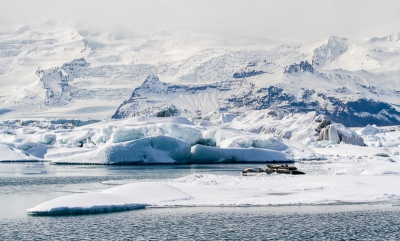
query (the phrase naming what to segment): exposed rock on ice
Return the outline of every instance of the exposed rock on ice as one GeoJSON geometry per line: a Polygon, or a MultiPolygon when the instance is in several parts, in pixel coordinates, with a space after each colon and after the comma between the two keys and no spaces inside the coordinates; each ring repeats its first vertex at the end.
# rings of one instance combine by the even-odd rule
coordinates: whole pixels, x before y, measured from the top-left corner
{"type": "Polygon", "coordinates": [[[213,163],[224,162],[228,163],[243,162],[261,162],[284,161],[288,161],[294,159],[292,155],[276,151],[256,148],[245,148],[241,149],[237,148],[220,148],[198,145],[196,145],[191,148],[191,152],[189,162],[192,163],[213,163]]]}
{"type": "Polygon", "coordinates": [[[132,141],[106,145],[96,150],[90,152],[74,155],[58,161],[54,163],[87,164],[137,164],[160,163],[187,163],[190,153],[190,145],[186,143],[170,137],[162,136],[158,136],[156,137],[148,137],[132,141]]]}
{"type": "Polygon", "coordinates": [[[175,105],[171,104],[168,106],[163,106],[160,111],[159,111],[154,115],[157,117],[165,117],[178,116],[180,115],[180,111],[175,105]]]}
{"type": "Polygon", "coordinates": [[[73,79],[79,77],[79,71],[80,69],[88,67],[89,65],[84,58],[79,58],[67,63],[65,63],[60,67],[44,70],[39,69],[35,72],[37,76],[39,76],[44,88],[46,89],[46,99],[45,103],[48,105],[52,105],[56,106],[65,105],[71,98],[70,93],[68,93],[69,87],[69,82],[75,80],[73,79]]]}
{"type": "Polygon", "coordinates": [[[347,144],[351,144],[355,145],[364,146],[364,142],[363,138],[353,131],[350,130],[341,124],[337,123],[329,125],[321,130],[318,139],[318,141],[330,141],[338,144],[342,142],[347,144]]]}
{"type": "Polygon", "coordinates": [[[296,63],[293,64],[288,67],[285,67],[284,73],[293,73],[306,72],[313,73],[314,71],[314,70],[311,64],[308,63],[308,61],[301,61],[300,64],[296,64],[296,63]]]}

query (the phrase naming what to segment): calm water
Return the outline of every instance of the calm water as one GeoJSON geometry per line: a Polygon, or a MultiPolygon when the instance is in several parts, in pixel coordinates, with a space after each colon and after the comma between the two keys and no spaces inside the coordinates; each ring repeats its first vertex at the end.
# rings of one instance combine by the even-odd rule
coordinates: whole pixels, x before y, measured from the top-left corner
{"type": "Polygon", "coordinates": [[[278,240],[400,240],[400,207],[391,205],[313,206],[230,208],[151,208],[126,212],[91,215],[48,217],[34,217],[26,215],[25,210],[47,200],[72,193],[104,190],[115,185],[137,181],[167,179],[176,178],[195,173],[206,173],[232,175],[237,175],[246,167],[260,166],[255,164],[237,165],[169,165],[147,166],[61,166],[44,163],[0,163],[0,240],[278,240]]]}
{"type": "Polygon", "coordinates": [[[24,219],[0,220],[0,239],[5,240],[400,240],[400,210],[366,210],[350,211],[346,210],[330,211],[303,207],[298,210],[292,210],[295,208],[284,208],[280,210],[273,210],[273,208],[185,208],[163,209],[150,209],[116,213],[93,215],[52,217],[31,217],[24,219]]]}

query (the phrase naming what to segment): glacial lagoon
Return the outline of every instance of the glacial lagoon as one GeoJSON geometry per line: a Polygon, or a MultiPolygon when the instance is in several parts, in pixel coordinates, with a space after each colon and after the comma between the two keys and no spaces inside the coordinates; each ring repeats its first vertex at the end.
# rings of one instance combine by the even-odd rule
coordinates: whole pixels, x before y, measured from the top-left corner
{"type": "MultiPolygon", "coordinates": [[[[139,240],[267,240],[285,239],[312,240],[337,239],[394,240],[400,239],[400,207],[395,203],[377,203],[368,204],[362,203],[326,205],[284,205],[241,207],[184,207],[148,208],[132,211],[87,215],[43,216],[31,216],[26,214],[26,209],[51,199],[75,193],[98,192],[111,187],[134,182],[171,180],[194,174],[210,174],[232,176],[238,176],[243,169],[250,166],[260,166],[260,164],[223,164],[201,165],[151,165],[115,166],[93,165],[52,165],[48,163],[0,163],[0,192],[3,196],[0,200],[0,239],[5,240],[28,240],[41,239],[64,240],[78,239],[139,240]]],[[[309,175],[320,173],[324,170],[315,166],[309,169],[309,175]]]]}

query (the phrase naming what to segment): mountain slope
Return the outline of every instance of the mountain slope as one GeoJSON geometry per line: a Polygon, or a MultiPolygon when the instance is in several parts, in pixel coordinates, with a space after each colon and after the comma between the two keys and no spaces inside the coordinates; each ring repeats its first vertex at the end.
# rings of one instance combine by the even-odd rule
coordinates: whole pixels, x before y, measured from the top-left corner
{"type": "Polygon", "coordinates": [[[355,126],[375,123],[385,125],[399,123],[400,87],[400,43],[397,34],[367,39],[351,39],[332,36],[320,43],[287,43],[265,40],[227,39],[196,33],[162,32],[105,32],[65,23],[48,21],[30,23],[20,26],[3,27],[0,32],[0,118],[41,117],[63,117],[122,118],[134,115],[146,115],[146,110],[163,106],[172,103],[189,115],[202,115],[214,111],[239,113],[251,109],[279,108],[284,113],[306,112],[312,110],[329,115],[336,121],[355,126]]]}

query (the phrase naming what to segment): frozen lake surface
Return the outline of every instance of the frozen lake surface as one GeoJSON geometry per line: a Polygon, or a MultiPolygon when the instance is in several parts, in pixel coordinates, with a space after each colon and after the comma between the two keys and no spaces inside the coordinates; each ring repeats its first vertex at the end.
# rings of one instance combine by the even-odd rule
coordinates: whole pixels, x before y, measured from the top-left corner
{"type": "MultiPolygon", "coordinates": [[[[0,226],[1,232],[0,239],[5,240],[56,239],[62,240],[75,239],[108,239],[119,240],[123,239],[146,240],[208,240],[212,239],[241,240],[312,239],[316,240],[327,239],[349,239],[398,240],[400,236],[399,224],[400,205],[390,203],[340,205],[300,206],[231,207],[191,207],[169,208],[148,208],[134,211],[89,215],[46,217],[27,216],[26,209],[54,198],[74,193],[82,193],[105,190],[111,187],[132,182],[172,180],[194,174],[209,174],[229,176],[240,176],[240,171],[247,167],[261,166],[260,164],[162,165],[122,166],[73,165],[52,165],[48,163],[0,163],[0,226]]],[[[309,175],[322,175],[327,171],[324,163],[296,163],[299,168],[307,166],[309,175]]]]}

